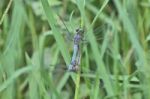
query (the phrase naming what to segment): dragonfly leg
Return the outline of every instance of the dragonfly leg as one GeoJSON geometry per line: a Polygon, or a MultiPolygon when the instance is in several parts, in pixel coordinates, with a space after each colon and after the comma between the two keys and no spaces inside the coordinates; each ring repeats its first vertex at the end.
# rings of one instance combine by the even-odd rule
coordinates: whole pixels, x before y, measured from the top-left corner
{"type": "Polygon", "coordinates": [[[70,64],[68,70],[68,71],[72,71],[75,72],[79,70],[79,67],[76,65],[74,66],[70,64]]]}
{"type": "Polygon", "coordinates": [[[75,71],[73,72],[78,71],[79,68],[77,64],[77,61],[76,60],[72,62],[71,63],[69,66],[68,70],[71,71],[75,71]]]}
{"type": "Polygon", "coordinates": [[[78,65],[74,65],[76,66],[73,66],[73,71],[78,71],[79,70],[79,66],[78,65]]]}
{"type": "Polygon", "coordinates": [[[70,65],[69,66],[68,70],[71,71],[72,71],[74,66],[76,65],[76,61],[74,60],[72,60],[70,65]]]}

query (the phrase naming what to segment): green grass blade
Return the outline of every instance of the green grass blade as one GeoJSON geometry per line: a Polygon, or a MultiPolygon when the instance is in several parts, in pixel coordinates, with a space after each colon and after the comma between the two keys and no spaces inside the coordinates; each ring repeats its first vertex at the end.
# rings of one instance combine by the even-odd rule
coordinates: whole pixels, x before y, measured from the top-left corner
{"type": "Polygon", "coordinates": [[[31,71],[32,69],[32,67],[31,66],[27,66],[23,68],[18,70],[6,81],[1,85],[0,86],[0,92],[2,92],[5,88],[9,87],[9,85],[13,83],[17,78],[23,74],[25,74],[31,71]]]}
{"type": "Polygon", "coordinates": [[[48,1],[46,0],[41,0],[43,7],[44,10],[47,17],[47,19],[49,23],[50,27],[51,26],[53,33],[54,36],[57,44],[58,44],[59,50],[61,51],[62,55],[63,56],[66,63],[68,65],[70,60],[70,56],[67,50],[67,48],[62,36],[59,31],[56,27],[55,24],[56,26],[56,21],[53,15],[54,15],[52,9],[49,5],[48,1]]]}

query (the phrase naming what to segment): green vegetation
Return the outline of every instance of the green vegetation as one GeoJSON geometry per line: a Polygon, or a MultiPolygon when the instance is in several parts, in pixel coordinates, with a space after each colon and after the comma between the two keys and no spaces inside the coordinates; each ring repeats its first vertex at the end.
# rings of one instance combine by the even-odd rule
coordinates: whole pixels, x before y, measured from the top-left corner
{"type": "Polygon", "coordinates": [[[150,87],[150,37],[150,1],[148,0],[88,0],[34,0],[1,0],[0,7],[0,99],[150,99],[150,93],[149,95],[150,87]],[[73,36],[76,28],[81,27],[85,30],[85,42],[81,43],[81,48],[82,52],[81,59],[80,71],[76,73],[74,72],[68,72],[66,69],[70,62],[73,51],[73,41],[66,39],[68,35],[65,24],[73,36]],[[65,25],[61,22],[64,21],[65,25]]]}

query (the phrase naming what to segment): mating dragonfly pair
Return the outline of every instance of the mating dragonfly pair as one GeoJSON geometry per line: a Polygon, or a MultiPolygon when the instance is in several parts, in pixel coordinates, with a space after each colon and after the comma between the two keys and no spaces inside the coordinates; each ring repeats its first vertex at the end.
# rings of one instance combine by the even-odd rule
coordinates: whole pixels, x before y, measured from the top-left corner
{"type": "Polygon", "coordinates": [[[79,69],[81,55],[80,44],[81,41],[83,41],[83,36],[84,30],[80,29],[82,28],[77,28],[79,29],[76,29],[76,33],[74,37],[73,53],[72,57],[71,62],[68,68],[69,71],[78,71],[79,69]]]}
{"type": "Polygon", "coordinates": [[[82,39],[84,38],[84,32],[85,32],[82,28],[78,28],[77,27],[76,32],[73,39],[73,44],[74,42],[73,47],[73,53],[71,61],[68,67],[68,71],[70,71],[77,72],[80,68],[79,69],[81,57],[81,48],[80,43],[86,40],[82,39]]]}
{"type": "MultiPolygon", "coordinates": [[[[80,68],[79,69],[81,57],[81,48],[80,43],[83,41],[87,41],[83,39],[85,38],[84,35],[85,37],[84,33],[85,31],[81,28],[77,28],[75,32],[76,32],[73,39],[70,39],[74,42],[73,49],[73,53],[70,64],[68,66],[68,71],[69,71],[77,72],[80,68]]],[[[96,30],[100,31],[98,33],[102,32],[103,29],[102,28],[106,25],[102,25],[98,27],[93,31],[96,32],[98,31],[96,30]]],[[[67,31],[67,33],[68,31],[70,35],[70,32],[67,27],[62,18],[59,16],[60,19],[65,27],[67,31]]],[[[70,37],[72,37],[71,35],[70,37]]]]}

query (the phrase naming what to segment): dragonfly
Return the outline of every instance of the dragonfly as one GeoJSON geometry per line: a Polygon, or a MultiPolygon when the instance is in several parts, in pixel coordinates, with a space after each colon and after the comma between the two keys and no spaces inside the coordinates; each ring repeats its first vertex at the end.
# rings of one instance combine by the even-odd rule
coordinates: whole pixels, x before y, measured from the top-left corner
{"type": "MultiPolygon", "coordinates": [[[[81,53],[81,42],[87,42],[84,37],[84,35],[85,31],[80,27],[75,30],[75,34],[72,40],[72,37],[71,32],[69,30],[66,25],[61,16],[57,15],[65,27],[65,29],[66,29],[68,33],[67,32],[67,36],[69,36],[69,40],[73,41],[74,45],[73,43],[73,52],[70,64],[68,66],[68,71],[71,71],[76,72],[80,70],[79,65],[80,67],[81,53]]],[[[102,26],[99,27],[94,30],[96,31],[100,29],[98,28],[102,28],[102,26]]]]}
{"type": "Polygon", "coordinates": [[[76,29],[76,33],[74,37],[73,53],[72,57],[71,62],[68,67],[69,67],[68,70],[71,71],[78,71],[79,69],[81,55],[80,42],[83,41],[83,36],[84,30],[81,29],[81,28],[77,28],[79,29],[76,29]]]}

